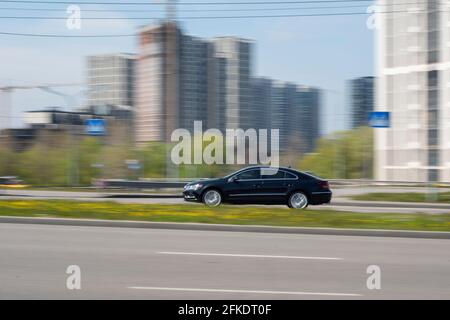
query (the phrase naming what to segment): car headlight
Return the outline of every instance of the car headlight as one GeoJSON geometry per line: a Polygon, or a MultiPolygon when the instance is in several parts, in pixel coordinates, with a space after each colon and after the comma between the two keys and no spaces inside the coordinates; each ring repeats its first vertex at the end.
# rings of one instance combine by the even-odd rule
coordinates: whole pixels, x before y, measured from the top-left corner
{"type": "Polygon", "coordinates": [[[199,183],[196,184],[192,185],[190,185],[186,186],[185,189],[186,190],[194,190],[194,191],[198,190],[203,187],[203,185],[199,183]]]}

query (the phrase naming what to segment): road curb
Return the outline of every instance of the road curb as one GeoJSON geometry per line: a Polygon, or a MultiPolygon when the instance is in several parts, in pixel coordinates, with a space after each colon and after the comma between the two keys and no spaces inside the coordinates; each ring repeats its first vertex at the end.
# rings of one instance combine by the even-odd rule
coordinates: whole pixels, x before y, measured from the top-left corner
{"type": "Polygon", "coordinates": [[[346,200],[336,200],[330,204],[337,206],[341,206],[364,207],[370,207],[370,206],[382,208],[396,208],[419,209],[446,209],[450,210],[450,204],[437,203],[417,202],[396,202],[388,201],[390,202],[372,201],[346,200]]]}
{"type": "Polygon", "coordinates": [[[324,228],[286,227],[258,226],[256,225],[230,225],[222,224],[188,223],[156,222],[130,221],[99,220],[83,219],[46,218],[34,217],[23,217],[1,216],[0,223],[25,224],[61,225],[70,226],[112,227],[127,228],[167,229],[179,230],[243,232],[268,233],[289,234],[337,235],[346,236],[394,237],[411,238],[446,239],[450,239],[450,232],[409,231],[399,230],[358,229],[324,228]]]}
{"type": "Polygon", "coordinates": [[[111,195],[100,196],[96,198],[115,199],[132,199],[137,198],[137,199],[141,198],[158,199],[170,199],[174,198],[178,199],[183,199],[183,195],[171,194],[121,194],[109,194],[111,195]]]}

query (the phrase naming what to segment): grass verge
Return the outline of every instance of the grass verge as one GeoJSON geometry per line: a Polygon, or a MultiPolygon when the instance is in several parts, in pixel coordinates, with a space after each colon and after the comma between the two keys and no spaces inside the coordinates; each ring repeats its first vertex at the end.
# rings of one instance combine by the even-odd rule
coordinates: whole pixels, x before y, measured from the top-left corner
{"type": "Polygon", "coordinates": [[[78,218],[117,220],[151,221],[160,222],[188,222],[251,225],[286,226],[297,227],[323,227],[344,228],[377,229],[419,230],[428,231],[450,231],[450,214],[433,215],[421,214],[368,213],[346,212],[327,210],[312,210],[298,211],[275,207],[222,206],[218,208],[209,208],[202,205],[121,204],[113,202],[84,202],[60,200],[0,200],[0,215],[7,216],[78,218]]]}
{"type": "Polygon", "coordinates": [[[19,191],[23,190],[30,191],[62,191],[67,192],[106,193],[112,193],[135,194],[168,194],[173,195],[176,191],[180,196],[183,188],[173,189],[150,189],[152,188],[144,189],[134,189],[116,188],[102,189],[91,187],[40,187],[30,186],[18,188],[9,188],[0,186],[0,195],[2,191],[19,191]]]}
{"type": "Polygon", "coordinates": [[[425,202],[446,203],[450,204],[450,192],[440,193],[436,194],[436,198],[435,201],[431,201],[428,199],[426,194],[422,193],[371,193],[352,196],[351,199],[355,200],[368,201],[382,201],[405,202],[425,202]]]}

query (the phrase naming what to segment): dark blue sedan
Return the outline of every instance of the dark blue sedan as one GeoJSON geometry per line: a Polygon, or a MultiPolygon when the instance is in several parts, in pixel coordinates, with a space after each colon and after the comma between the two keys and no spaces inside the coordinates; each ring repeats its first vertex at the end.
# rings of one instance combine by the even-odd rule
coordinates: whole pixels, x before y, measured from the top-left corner
{"type": "Polygon", "coordinates": [[[270,167],[258,166],[243,169],[222,178],[201,180],[189,183],[184,188],[183,194],[186,201],[202,202],[208,206],[214,207],[224,203],[251,204],[286,204],[289,208],[304,209],[309,205],[318,205],[331,202],[332,194],[328,182],[312,175],[289,168],[276,168],[270,167]]]}

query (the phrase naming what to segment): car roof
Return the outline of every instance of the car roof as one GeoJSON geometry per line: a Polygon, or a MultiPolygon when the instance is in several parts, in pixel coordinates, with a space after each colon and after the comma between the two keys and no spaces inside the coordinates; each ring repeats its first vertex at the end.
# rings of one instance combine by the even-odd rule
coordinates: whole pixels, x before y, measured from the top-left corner
{"type": "Polygon", "coordinates": [[[266,165],[260,165],[258,166],[250,166],[239,170],[234,172],[235,173],[241,172],[246,170],[257,169],[279,169],[294,173],[299,174],[303,173],[299,171],[291,168],[285,167],[274,167],[266,165]]]}
{"type": "Polygon", "coordinates": [[[300,171],[292,168],[286,167],[273,167],[266,165],[257,165],[253,166],[249,166],[233,172],[225,176],[224,178],[228,178],[244,171],[254,169],[263,169],[261,168],[272,169],[277,168],[291,173],[298,176],[300,178],[307,178],[315,180],[327,181],[322,178],[317,176],[313,173],[300,171]]]}

